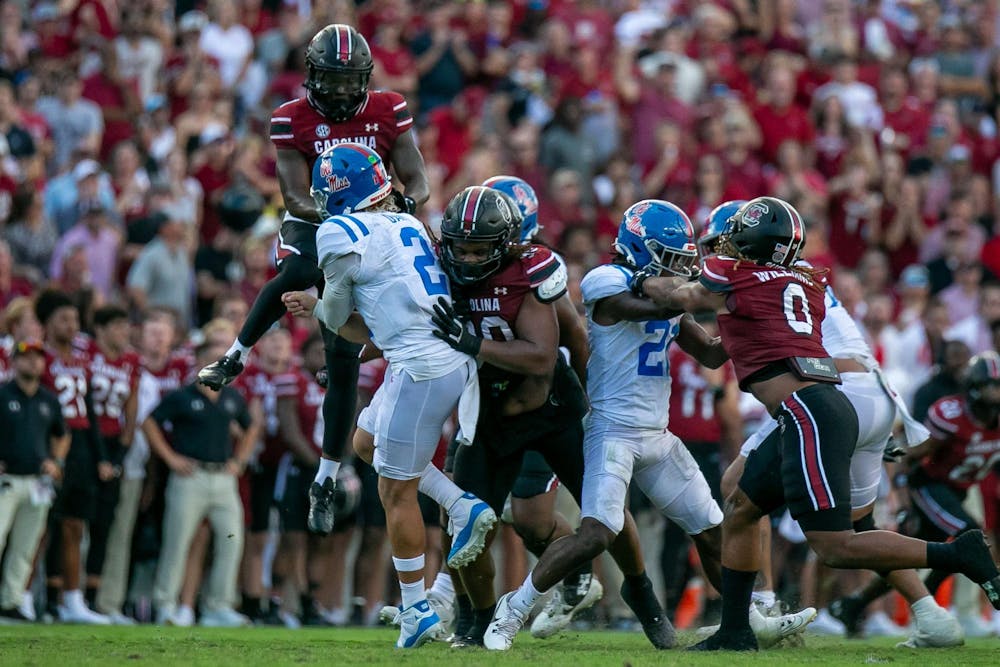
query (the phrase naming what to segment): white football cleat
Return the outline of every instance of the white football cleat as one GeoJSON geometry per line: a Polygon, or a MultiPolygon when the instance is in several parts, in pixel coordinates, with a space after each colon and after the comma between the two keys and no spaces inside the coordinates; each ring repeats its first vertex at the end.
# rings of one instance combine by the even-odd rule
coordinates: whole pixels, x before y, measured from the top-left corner
{"type": "Polygon", "coordinates": [[[907,640],[896,645],[897,648],[940,648],[964,645],[964,634],[957,620],[946,610],[938,606],[932,611],[922,616],[914,616],[914,627],[910,636],[907,640]]]}
{"type": "Polygon", "coordinates": [[[26,591],[22,594],[22,598],[18,608],[18,609],[23,616],[31,621],[36,621],[37,619],[34,602],[34,597],[30,591],[26,591]]]}
{"type": "MultiPolygon", "coordinates": [[[[426,590],[426,599],[431,608],[438,616],[444,633],[440,639],[444,639],[453,634],[456,621],[456,612],[454,599],[449,599],[432,589],[426,590]]],[[[380,611],[380,620],[382,615],[380,611]]]]}
{"type": "Polygon", "coordinates": [[[787,638],[801,634],[812,621],[816,619],[817,613],[816,608],[808,607],[796,613],[782,615],[777,617],[767,617],[761,614],[756,606],[752,606],[749,613],[750,625],[757,639],[760,648],[765,649],[787,638]]]}
{"type": "Polygon", "coordinates": [[[570,625],[575,614],[591,607],[603,597],[603,587],[596,577],[590,575],[585,594],[575,606],[566,602],[562,593],[562,586],[557,587],[549,601],[535,618],[531,626],[531,633],[534,638],[548,638],[560,632],[570,625]]]}
{"type": "Polygon", "coordinates": [[[400,628],[400,635],[396,643],[397,648],[416,648],[441,635],[442,631],[441,621],[425,599],[400,612],[399,620],[400,628]]]}
{"type": "Polygon", "coordinates": [[[111,620],[107,616],[95,612],[89,608],[83,600],[81,595],[75,596],[64,595],[64,604],[60,605],[58,609],[60,621],[64,623],[92,625],[111,625],[111,620]]]}
{"type": "Polygon", "coordinates": [[[399,626],[402,610],[401,606],[389,605],[385,605],[379,612],[378,619],[381,624],[395,626],[399,626]]]}
{"type": "Polygon", "coordinates": [[[230,608],[221,609],[203,612],[199,625],[203,627],[221,627],[225,628],[248,627],[253,625],[248,617],[230,608]]]}
{"type": "Polygon", "coordinates": [[[514,638],[523,626],[527,617],[510,606],[509,601],[514,593],[510,592],[504,595],[497,601],[496,610],[484,636],[484,645],[487,649],[505,651],[511,648],[514,638]]]}
{"type": "Polygon", "coordinates": [[[474,561],[484,551],[486,538],[489,532],[496,524],[498,519],[494,511],[487,504],[471,493],[466,493],[448,509],[449,519],[449,532],[453,537],[452,546],[447,559],[447,565],[456,569],[463,567],[474,561]]]}

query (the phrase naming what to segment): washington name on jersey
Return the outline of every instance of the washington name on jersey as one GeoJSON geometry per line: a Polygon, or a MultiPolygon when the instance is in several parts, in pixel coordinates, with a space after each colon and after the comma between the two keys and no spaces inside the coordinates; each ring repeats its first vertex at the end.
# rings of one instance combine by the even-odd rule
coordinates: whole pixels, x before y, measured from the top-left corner
{"type": "Polygon", "coordinates": [[[629,291],[628,282],[633,272],[624,266],[609,264],[592,269],[581,281],[581,290],[586,311],[591,353],[587,367],[588,381],[587,388],[593,415],[620,424],[636,428],[662,430],[668,426],[671,380],[667,348],[679,332],[680,318],[639,322],[622,321],[606,326],[595,323],[593,311],[600,300],[629,291]]]}
{"type": "Polygon", "coordinates": [[[270,138],[277,148],[296,150],[307,158],[310,169],[319,155],[337,144],[349,142],[365,145],[374,150],[387,162],[396,138],[412,126],[413,121],[404,98],[398,93],[386,91],[371,91],[355,116],[341,123],[334,123],[315,110],[304,97],[281,104],[272,114],[270,132],[270,138]]]}
{"type": "Polygon", "coordinates": [[[1000,460],[1000,428],[987,428],[980,425],[971,414],[965,398],[959,394],[937,400],[929,409],[925,424],[931,432],[932,437],[945,443],[920,462],[923,472],[931,479],[946,483],[958,489],[966,489],[985,477],[1000,460]]]}
{"type": "Polygon", "coordinates": [[[709,290],[726,295],[727,312],[719,315],[718,320],[723,346],[733,362],[741,386],[745,391],[747,378],[772,363],[795,357],[824,358],[829,356],[823,345],[822,323],[826,313],[825,298],[826,279],[821,275],[812,279],[803,272],[760,265],[749,261],[721,256],[713,256],[705,260],[700,281],[709,290]]]}

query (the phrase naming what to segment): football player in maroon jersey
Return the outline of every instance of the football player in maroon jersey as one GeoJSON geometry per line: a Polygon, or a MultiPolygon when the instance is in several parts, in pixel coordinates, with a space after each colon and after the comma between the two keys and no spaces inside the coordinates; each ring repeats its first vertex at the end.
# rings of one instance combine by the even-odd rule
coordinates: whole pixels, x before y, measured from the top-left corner
{"type": "MultiPolygon", "coordinates": [[[[98,308],[93,317],[95,337],[91,343],[91,388],[94,411],[109,460],[120,470],[126,447],[130,446],[135,433],[138,402],[137,390],[141,372],[140,360],[137,353],[129,349],[130,326],[128,312],[120,306],[110,305],[98,308]]],[[[91,540],[86,563],[87,583],[86,597],[89,605],[96,609],[96,599],[106,554],[107,543],[118,502],[121,476],[117,474],[114,478],[100,482],[97,492],[96,512],[89,531],[91,540]]]]}
{"type": "MultiPolygon", "coordinates": [[[[317,227],[323,220],[310,193],[312,166],[319,155],[335,144],[346,142],[360,143],[374,149],[393,169],[405,188],[399,208],[410,213],[430,195],[423,159],[410,132],[413,121],[404,98],[395,92],[367,90],[374,63],[366,39],[351,26],[332,23],[315,35],[306,52],[306,96],[280,105],[271,116],[271,138],[277,149],[277,171],[286,208],[285,218],[280,231],[277,257],[280,273],[263,287],[233,345],[223,358],[199,371],[199,382],[216,389],[231,382],[244,368],[249,350],[286,311],[281,298],[284,293],[324,286],[323,275],[318,266],[315,238],[317,227]]],[[[360,348],[324,329],[329,385],[324,403],[324,461],[338,461],[353,424],[360,348]]],[[[321,463],[317,473],[310,530],[326,533],[332,529],[332,491],[323,491],[322,482],[332,475],[333,465],[321,463]]]]}
{"type": "Polygon", "coordinates": [[[80,587],[81,558],[80,549],[85,527],[94,520],[96,509],[98,482],[112,479],[116,474],[99,434],[98,422],[93,406],[91,388],[91,356],[74,345],[79,333],[79,314],[76,306],[68,296],[59,291],[45,291],[36,299],[35,312],[44,329],[47,348],[47,368],[42,380],[43,385],[58,396],[71,437],[71,445],[65,463],[64,479],[54,512],[57,518],[50,529],[47,559],[49,612],[63,621],[97,624],[109,624],[109,618],[92,611],[87,605],[80,587]],[[61,590],[63,595],[61,606],[58,598],[61,590]]]}
{"type": "MultiPolygon", "coordinates": [[[[442,224],[442,265],[451,279],[455,299],[467,302],[467,323],[444,301],[435,318],[436,334],[457,349],[480,359],[481,409],[475,444],[456,449],[454,465],[455,483],[486,501],[499,514],[519,472],[525,450],[539,451],[579,503],[581,499],[583,473],[582,420],[588,406],[579,380],[558,351],[559,330],[553,304],[566,290],[566,271],[547,247],[530,244],[511,244],[520,222],[516,206],[504,192],[476,185],[460,192],[448,203],[442,224]]],[[[455,642],[462,646],[480,646],[495,610],[494,565],[488,548],[473,563],[458,570],[474,608],[472,626],[455,642]]],[[[611,550],[627,578],[646,579],[634,523],[628,514],[625,528],[611,550]]],[[[549,542],[563,536],[554,530],[549,542]]]]}
{"type": "Polygon", "coordinates": [[[830,567],[881,571],[928,567],[961,572],[982,586],[994,605],[1000,609],[1000,575],[981,531],[969,531],[950,543],[930,543],[884,531],[853,532],[851,519],[850,460],[858,436],[858,420],[849,400],[833,386],[839,382],[839,372],[822,345],[821,322],[825,312],[824,297],[825,279],[821,273],[795,265],[805,240],[805,230],[799,214],[786,202],[769,196],[747,201],[731,219],[721,241],[724,255],[706,259],[699,283],[639,274],[632,281],[633,290],[664,306],[690,312],[709,310],[717,312],[723,343],[734,363],[741,388],[755,395],[782,424],[780,451],[757,451],[749,457],[737,490],[728,497],[723,532],[723,615],[719,632],[691,648],[698,650],[754,650],[758,647],[746,617],[760,558],[758,519],[785,502],[819,557],[830,567]]]}
{"type": "MultiPolygon", "coordinates": [[[[978,522],[962,508],[969,488],[987,476],[1000,462],[1000,355],[992,351],[974,356],[969,362],[963,380],[963,393],[938,399],[929,409],[925,423],[932,436],[923,443],[906,450],[906,460],[914,464],[905,480],[911,505],[910,519],[902,522],[901,528],[915,537],[930,541],[944,541],[981,528],[978,522]]],[[[873,581],[860,592],[835,601],[851,617],[859,615],[864,608],[891,589],[884,579],[880,578],[873,581]]],[[[925,577],[924,584],[932,595],[952,572],[935,568],[925,577]]],[[[904,480],[893,480],[898,485],[904,480]]]]}

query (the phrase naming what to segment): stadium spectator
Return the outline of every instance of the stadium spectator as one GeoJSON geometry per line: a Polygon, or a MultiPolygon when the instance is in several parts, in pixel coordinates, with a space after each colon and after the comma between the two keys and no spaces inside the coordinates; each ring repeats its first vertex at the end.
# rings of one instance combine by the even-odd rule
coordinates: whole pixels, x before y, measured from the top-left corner
{"type": "Polygon", "coordinates": [[[167,308],[177,313],[180,322],[186,327],[192,320],[192,294],[194,279],[189,242],[191,235],[180,211],[168,207],[160,211],[159,222],[156,238],[143,249],[129,271],[126,283],[129,295],[134,305],[141,311],[151,307],[167,308]]]}
{"type": "Polygon", "coordinates": [[[52,221],[45,213],[42,193],[34,189],[20,188],[16,193],[12,202],[11,219],[2,235],[9,245],[15,263],[27,270],[32,270],[39,279],[48,271],[58,237],[58,233],[52,221]]]}
{"type": "Polygon", "coordinates": [[[123,241],[121,232],[111,225],[107,209],[99,202],[81,201],[78,214],[78,222],[64,234],[60,238],[53,251],[49,272],[50,276],[57,280],[63,276],[64,260],[75,248],[83,248],[87,259],[89,283],[106,299],[116,291],[116,278],[117,256],[123,241]]]}

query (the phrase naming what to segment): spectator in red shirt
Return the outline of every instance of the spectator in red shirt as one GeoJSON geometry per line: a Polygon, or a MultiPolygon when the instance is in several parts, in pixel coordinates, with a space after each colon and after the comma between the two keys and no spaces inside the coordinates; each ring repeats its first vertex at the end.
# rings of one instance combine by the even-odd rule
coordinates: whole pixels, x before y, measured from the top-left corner
{"type": "Polygon", "coordinates": [[[370,44],[373,59],[376,65],[372,74],[371,87],[377,89],[393,90],[410,99],[417,91],[417,77],[414,58],[403,40],[404,22],[393,20],[386,20],[378,24],[370,44]]]}
{"type": "Polygon", "coordinates": [[[645,172],[643,179],[643,190],[646,197],[665,199],[669,201],[687,198],[694,183],[694,165],[684,149],[681,129],[675,124],[669,121],[663,121],[656,129],[655,136],[656,158],[645,172]]]}
{"type": "Polygon", "coordinates": [[[458,170],[478,131],[479,116],[485,94],[481,89],[469,88],[458,95],[450,106],[439,107],[430,112],[428,121],[437,131],[436,149],[439,162],[447,168],[446,180],[452,178],[458,170]]]}
{"type": "Polygon", "coordinates": [[[202,225],[200,231],[202,243],[210,243],[219,230],[221,222],[217,206],[224,191],[231,181],[230,162],[235,148],[235,144],[225,126],[212,124],[204,129],[199,136],[203,163],[194,172],[195,179],[200,183],[203,193],[202,225]]]}
{"type": "Polygon", "coordinates": [[[880,100],[883,112],[885,130],[880,134],[882,149],[890,148],[901,152],[905,157],[922,147],[926,138],[930,117],[917,98],[909,94],[906,73],[899,67],[885,66],[880,79],[880,100]]]}
{"type": "Polygon", "coordinates": [[[263,6],[262,0],[242,0],[242,6],[240,12],[240,23],[248,29],[255,38],[275,28],[276,26],[276,20],[273,11],[269,8],[263,6]]]}
{"type": "Polygon", "coordinates": [[[106,160],[110,155],[112,148],[120,142],[134,137],[134,128],[133,123],[140,111],[138,92],[134,84],[126,82],[119,75],[117,64],[117,54],[113,46],[109,44],[102,51],[102,68],[95,74],[84,80],[82,96],[100,106],[104,121],[104,132],[100,151],[101,161],[106,160]]]}
{"type": "Polygon", "coordinates": [[[766,191],[766,185],[761,164],[751,151],[759,141],[757,130],[748,114],[741,108],[734,108],[729,110],[724,118],[724,128],[727,139],[726,146],[723,156],[724,169],[728,195],[722,201],[730,199],[751,199],[766,191]]]}
{"type": "Polygon", "coordinates": [[[760,130],[762,140],[760,152],[762,158],[765,162],[773,164],[776,160],[778,148],[783,140],[794,139],[804,146],[812,146],[815,131],[806,111],[794,104],[795,87],[794,75],[788,66],[776,63],[768,72],[764,94],[765,101],[754,109],[754,117],[760,130]]]}
{"type": "Polygon", "coordinates": [[[808,167],[804,161],[804,152],[801,145],[792,140],[786,140],[779,148],[777,169],[770,177],[764,190],[787,201],[793,201],[802,218],[814,218],[824,216],[827,208],[827,180],[816,170],[808,167]]]}
{"type": "Polygon", "coordinates": [[[856,267],[859,259],[859,250],[878,243],[880,231],[881,205],[881,196],[868,189],[868,174],[864,165],[853,164],[848,167],[843,177],[830,184],[831,199],[829,236],[831,250],[841,265],[850,268],[856,267]]]}
{"type": "Polygon", "coordinates": [[[615,67],[619,93],[623,102],[629,110],[633,158],[641,164],[651,164],[657,159],[655,143],[648,141],[662,121],[667,120],[678,126],[682,133],[688,133],[694,128],[695,118],[694,110],[676,96],[676,68],[673,60],[662,60],[655,69],[641,79],[636,74],[635,68],[628,58],[615,67]]]}
{"type": "Polygon", "coordinates": [[[218,60],[204,52],[200,46],[200,34],[208,22],[207,16],[200,11],[190,11],[183,15],[178,24],[178,32],[179,44],[165,64],[165,72],[167,92],[170,100],[171,118],[176,118],[188,109],[190,96],[198,86],[203,87],[210,96],[222,89],[218,60]]]}
{"type": "Polygon", "coordinates": [[[840,174],[843,160],[850,146],[849,127],[842,103],[838,96],[830,96],[816,107],[815,120],[816,133],[813,148],[817,170],[827,179],[833,178],[840,174]]]}

